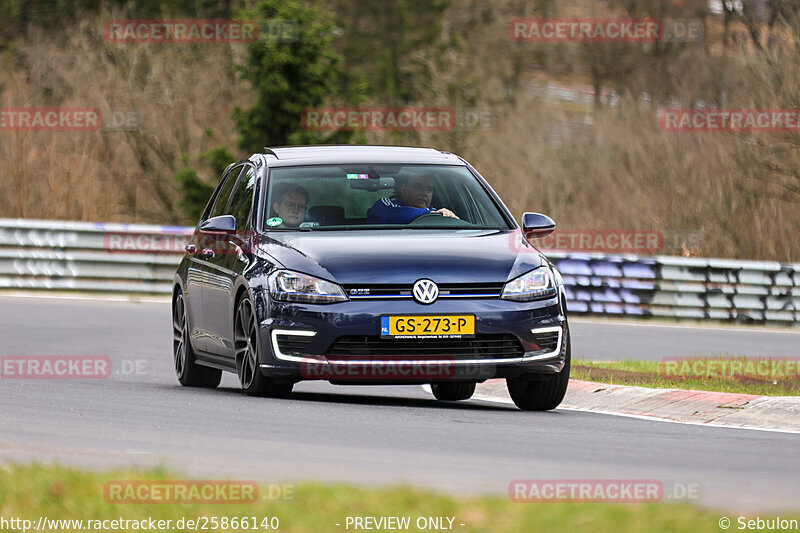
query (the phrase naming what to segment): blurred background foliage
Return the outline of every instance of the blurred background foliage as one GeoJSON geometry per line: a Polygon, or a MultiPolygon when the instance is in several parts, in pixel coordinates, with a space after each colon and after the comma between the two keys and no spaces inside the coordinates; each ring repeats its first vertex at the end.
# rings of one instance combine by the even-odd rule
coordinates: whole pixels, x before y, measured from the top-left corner
{"type": "Polygon", "coordinates": [[[547,212],[565,229],[611,228],[661,230],[673,249],[697,255],[800,261],[800,136],[796,133],[671,133],[660,130],[657,110],[667,107],[798,108],[800,100],[800,0],[213,0],[0,0],[0,107],[95,107],[104,111],[133,110],[138,124],[124,131],[64,132],[0,131],[0,216],[161,223],[194,223],[220,175],[220,161],[231,162],[269,145],[332,143],[375,143],[431,146],[465,156],[488,178],[518,217],[525,210],[547,212]],[[521,43],[509,39],[509,19],[533,17],[608,17],[612,16],[693,19],[702,23],[702,39],[692,43],[521,43]],[[110,20],[179,18],[290,21],[298,29],[292,39],[261,39],[252,43],[112,43],[103,38],[103,24],[110,20]],[[325,106],[417,106],[454,108],[459,124],[453,131],[380,132],[315,132],[301,128],[302,109],[325,106]]]}

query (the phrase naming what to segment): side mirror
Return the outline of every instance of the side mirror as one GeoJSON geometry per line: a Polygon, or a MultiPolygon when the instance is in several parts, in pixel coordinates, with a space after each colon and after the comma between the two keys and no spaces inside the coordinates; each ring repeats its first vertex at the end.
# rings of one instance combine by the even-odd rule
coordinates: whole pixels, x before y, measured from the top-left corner
{"type": "Polygon", "coordinates": [[[236,231],[236,221],[234,216],[230,215],[220,215],[222,216],[213,217],[207,220],[200,225],[199,230],[202,233],[211,233],[234,234],[236,231]]]}
{"type": "Polygon", "coordinates": [[[537,213],[527,212],[523,214],[522,221],[522,229],[524,236],[528,239],[545,237],[553,232],[556,228],[556,224],[549,216],[537,213]]]}

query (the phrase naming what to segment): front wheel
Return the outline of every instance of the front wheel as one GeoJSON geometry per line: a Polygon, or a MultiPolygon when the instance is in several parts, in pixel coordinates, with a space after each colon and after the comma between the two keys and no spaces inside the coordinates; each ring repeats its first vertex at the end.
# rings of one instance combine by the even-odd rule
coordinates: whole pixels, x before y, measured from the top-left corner
{"type": "Polygon", "coordinates": [[[257,320],[251,300],[245,296],[238,305],[234,323],[235,333],[235,355],[237,372],[242,388],[247,395],[254,396],[283,397],[289,396],[294,384],[276,383],[261,372],[259,366],[259,349],[257,320]]]}
{"type": "Polygon", "coordinates": [[[571,354],[569,327],[565,324],[564,339],[562,351],[565,355],[565,364],[561,372],[548,377],[544,380],[538,381],[529,381],[522,378],[507,379],[507,387],[510,395],[515,404],[519,409],[527,411],[546,411],[554,409],[561,403],[565,395],[569,381],[571,354]]]}
{"type": "Polygon", "coordinates": [[[431,386],[432,392],[435,398],[440,401],[456,401],[467,400],[474,394],[476,387],[476,383],[472,382],[468,383],[455,383],[433,384],[431,386]]]}
{"type": "Polygon", "coordinates": [[[222,374],[220,370],[198,365],[195,360],[189,337],[188,322],[184,297],[182,293],[177,293],[173,300],[173,356],[174,366],[178,380],[183,386],[190,387],[216,388],[220,384],[222,374]]]}

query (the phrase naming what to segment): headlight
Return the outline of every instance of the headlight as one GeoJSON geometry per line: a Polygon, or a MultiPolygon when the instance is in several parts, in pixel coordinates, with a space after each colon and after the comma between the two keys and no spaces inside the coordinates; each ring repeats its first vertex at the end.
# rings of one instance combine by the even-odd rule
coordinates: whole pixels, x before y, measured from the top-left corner
{"type": "Polygon", "coordinates": [[[339,285],[307,275],[286,270],[279,270],[270,275],[268,281],[270,293],[273,299],[280,301],[315,303],[332,303],[345,301],[348,299],[339,285]]]}
{"type": "Polygon", "coordinates": [[[525,302],[554,297],[556,294],[556,290],[550,270],[546,267],[539,267],[507,283],[504,287],[501,297],[503,299],[525,302]]]}

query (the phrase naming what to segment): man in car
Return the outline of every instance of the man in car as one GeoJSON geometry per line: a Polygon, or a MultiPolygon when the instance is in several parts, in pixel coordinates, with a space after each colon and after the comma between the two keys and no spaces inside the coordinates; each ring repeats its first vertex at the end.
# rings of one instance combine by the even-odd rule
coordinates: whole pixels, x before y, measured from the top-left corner
{"type": "Polygon", "coordinates": [[[274,197],[273,205],[273,209],[275,216],[281,219],[281,223],[276,227],[280,228],[297,228],[305,219],[309,195],[308,191],[303,187],[299,185],[290,183],[280,183],[275,186],[273,193],[274,197]]]}
{"type": "Polygon", "coordinates": [[[434,181],[432,176],[417,173],[413,173],[406,176],[399,176],[395,178],[395,196],[380,199],[367,211],[367,224],[406,224],[422,215],[430,213],[438,213],[446,217],[459,218],[451,211],[445,208],[437,209],[430,206],[434,190],[434,181]]]}

